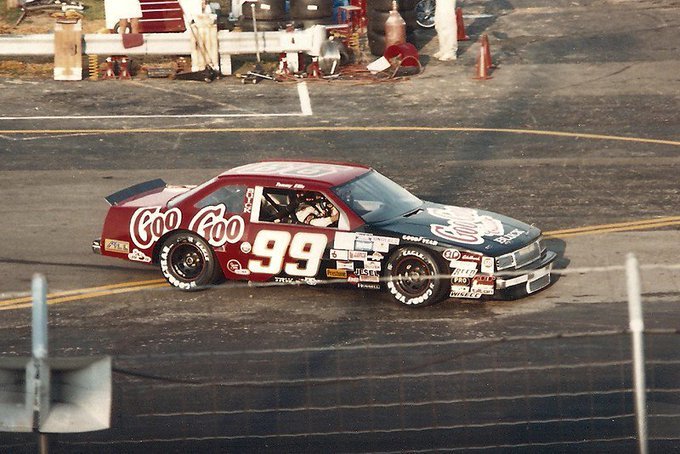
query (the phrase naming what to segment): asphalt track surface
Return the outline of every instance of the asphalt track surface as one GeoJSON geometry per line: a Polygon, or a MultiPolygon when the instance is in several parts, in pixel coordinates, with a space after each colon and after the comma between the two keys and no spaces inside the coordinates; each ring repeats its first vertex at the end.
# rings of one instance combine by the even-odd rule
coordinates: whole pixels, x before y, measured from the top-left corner
{"type": "MultiPolygon", "coordinates": [[[[209,84],[151,80],[61,83],[30,80],[1,80],[0,135],[0,355],[29,355],[31,338],[28,293],[33,273],[45,273],[50,285],[50,355],[110,355],[116,358],[150,358],[135,370],[156,376],[239,377],[227,364],[204,364],[187,356],[224,352],[317,349],[362,345],[402,345],[577,333],[622,332],[627,328],[625,258],[632,251],[641,263],[646,329],[677,330],[680,324],[680,228],[680,127],[677,35],[680,17],[677,1],[501,1],[464,2],[465,14],[491,14],[468,25],[473,42],[462,43],[458,62],[441,63],[427,58],[437,47],[432,32],[419,32],[425,73],[406,81],[372,84],[309,82],[305,85],[264,83],[245,86],[230,78],[209,84]],[[107,207],[103,197],[123,187],[153,178],[194,185],[230,167],[266,158],[305,158],[353,161],[373,166],[424,199],[497,211],[537,225],[549,235],[549,245],[560,253],[558,268],[564,273],[549,289],[519,301],[460,302],[451,300],[422,310],[409,310],[390,303],[378,294],[326,287],[251,287],[226,284],[205,292],[186,294],[168,288],[157,269],[93,255],[88,246],[99,234],[107,207]],[[488,32],[497,67],[489,81],[472,81],[478,36],[488,32]],[[162,355],[188,355],[174,363],[162,355]]],[[[636,451],[633,428],[620,433],[589,420],[573,428],[578,444],[507,433],[495,427],[460,441],[430,437],[425,444],[398,432],[390,436],[351,435],[350,424],[329,423],[337,438],[299,439],[240,437],[211,441],[182,428],[193,426],[187,415],[132,427],[123,421],[125,412],[144,413],[141,393],[138,401],[114,400],[113,431],[66,439],[86,444],[57,445],[57,452],[157,452],[181,452],[197,449],[221,451],[417,451],[481,446],[493,451],[636,451]],[[120,444],[120,440],[173,439],[177,442],[120,444]]],[[[678,417],[651,427],[657,452],[677,451],[678,417]]],[[[0,434],[0,450],[34,451],[32,435],[0,434]]],[[[163,398],[186,409],[186,397],[170,392],[148,397],[148,414],[163,398]]],[[[591,361],[616,356],[616,345],[590,343],[591,361]]],[[[655,343],[658,351],[677,351],[677,335],[655,343]]],[[[499,423],[512,416],[512,409],[496,405],[494,417],[499,423]]],[[[548,345],[531,345],[521,358],[548,351],[548,345]]],[[[656,404],[679,411],[677,397],[656,404]]],[[[285,370],[285,356],[266,360],[285,370]]],[[[420,353],[399,351],[405,364],[420,353]]],[[[680,378],[677,368],[667,370],[669,383],[680,378]]],[[[374,360],[378,368],[391,362],[383,357],[374,360]]],[[[361,364],[345,371],[361,375],[361,364]]]]}

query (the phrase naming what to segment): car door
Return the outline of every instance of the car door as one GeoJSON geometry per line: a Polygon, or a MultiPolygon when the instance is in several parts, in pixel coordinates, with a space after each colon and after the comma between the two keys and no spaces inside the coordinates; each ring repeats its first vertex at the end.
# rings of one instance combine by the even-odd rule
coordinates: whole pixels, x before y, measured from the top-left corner
{"type": "Polygon", "coordinates": [[[251,216],[246,231],[246,240],[242,245],[242,250],[247,249],[247,268],[251,280],[258,281],[273,279],[280,282],[298,282],[315,283],[316,279],[329,277],[347,279],[347,272],[331,268],[331,258],[329,252],[333,245],[335,237],[341,226],[346,229],[347,222],[345,214],[340,210],[320,191],[303,191],[316,196],[329,212],[336,211],[337,217],[330,216],[330,221],[317,222],[321,216],[321,212],[316,219],[309,213],[314,212],[303,204],[298,191],[273,187],[255,187],[251,216]]]}

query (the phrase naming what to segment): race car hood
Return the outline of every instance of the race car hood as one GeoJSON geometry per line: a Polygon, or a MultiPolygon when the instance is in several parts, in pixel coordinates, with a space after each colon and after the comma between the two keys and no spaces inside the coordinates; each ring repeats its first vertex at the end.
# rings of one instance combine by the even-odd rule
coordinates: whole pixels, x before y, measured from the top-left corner
{"type": "Polygon", "coordinates": [[[373,225],[377,229],[394,234],[437,241],[438,244],[448,247],[458,247],[494,257],[513,251],[526,245],[537,239],[541,233],[539,229],[512,218],[488,211],[425,202],[419,209],[388,221],[373,225]]]}

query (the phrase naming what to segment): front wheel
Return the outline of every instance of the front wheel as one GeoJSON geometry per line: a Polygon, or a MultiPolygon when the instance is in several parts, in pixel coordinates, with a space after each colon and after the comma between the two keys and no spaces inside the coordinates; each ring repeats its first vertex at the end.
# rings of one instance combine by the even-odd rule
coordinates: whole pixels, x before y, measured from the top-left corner
{"type": "Polygon", "coordinates": [[[202,289],[216,281],[220,273],[220,269],[214,257],[212,250],[206,241],[197,235],[187,232],[182,232],[171,235],[165,242],[160,250],[160,265],[162,273],[168,282],[172,285],[186,291],[193,291],[202,289]]]}
{"type": "Polygon", "coordinates": [[[430,28],[434,27],[434,23],[436,4],[436,0],[420,0],[416,5],[415,9],[416,19],[416,23],[420,26],[424,28],[430,28]]]}
{"type": "Polygon", "coordinates": [[[437,260],[427,251],[418,247],[405,247],[396,251],[388,261],[386,267],[387,289],[391,298],[400,303],[412,307],[423,307],[439,302],[445,298],[449,287],[449,280],[442,276],[442,268],[437,260]]]}

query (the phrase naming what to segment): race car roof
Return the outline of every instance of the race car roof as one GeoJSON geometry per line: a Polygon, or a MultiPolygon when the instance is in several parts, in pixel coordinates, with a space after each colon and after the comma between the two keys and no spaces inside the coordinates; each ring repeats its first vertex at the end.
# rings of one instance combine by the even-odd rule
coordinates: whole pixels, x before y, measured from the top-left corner
{"type": "Polygon", "coordinates": [[[293,160],[277,160],[275,161],[264,161],[245,165],[228,170],[220,175],[220,177],[237,175],[248,176],[257,176],[265,178],[281,178],[304,181],[313,181],[335,186],[351,180],[369,171],[371,167],[349,163],[293,160]]]}

